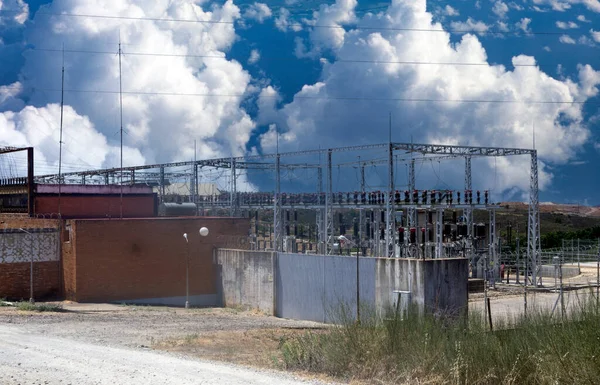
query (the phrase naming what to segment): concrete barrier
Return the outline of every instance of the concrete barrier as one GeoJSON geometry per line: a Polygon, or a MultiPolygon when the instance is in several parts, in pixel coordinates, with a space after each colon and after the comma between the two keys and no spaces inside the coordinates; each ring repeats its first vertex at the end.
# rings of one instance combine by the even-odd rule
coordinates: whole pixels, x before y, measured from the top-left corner
{"type": "MultiPolygon", "coordinates": [[[[229,307],[254,308],[266,313],[286,318],[309,320],[324,322],[335,322],[335,307],[345,305],[348,317],[356,318],[356,257],[310,255],[219,249],[217,258],[220,269],[223,305],[229,307]]],[[[381,317],[387,309],[395,308],[400,298],[400,308],[404,309],[411,305],[424,312],[448,315],[458,315],[467,311],[468,299],[468,261],[464,259],[414,259],[360,258],[360,306],[373,309],[381,317]]]]}
{"type": "Polygon", "coordinates": [[[217,262],[220,267],[221,285],[220,293],[223,306],[228,307],[241,307],[247,309],[255,309],[270,315],[275,315],[275,307],[276,295],[275,290],[276,252],[247,251],[241,250],[219,249],[217,253],[217,262]]]}

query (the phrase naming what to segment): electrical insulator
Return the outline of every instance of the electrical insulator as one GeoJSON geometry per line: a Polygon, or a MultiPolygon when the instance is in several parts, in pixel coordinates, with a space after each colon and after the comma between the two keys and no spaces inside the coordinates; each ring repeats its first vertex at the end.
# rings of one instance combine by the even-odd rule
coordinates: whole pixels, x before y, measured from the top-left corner
{"type": "Polygon", "coordinates": [[[411,243],[415,243],[416,241],[416,228],[412,228],[410,229],[410,233],[409,242],[411,243]]]}
{"type": "Polygon", "coordinates": [[[453,203],[453,191],[449,190],[447,190],[447,192],[446,199],[448,204],[448,200],[451,206],[453,203]]]}
{"type": "Polygon", "coordinates": [[[380,231],[380,240],[386,239],[385,238],[385,231],[386,230],[382,229],[380,231]]]}
{"type": "Polygon", "coordinates": [[[399,228],[398,229],[398,239],[400,244],[404,243],[404,229],[405,228],[401,227],[399,228]]]}
{"type": "Polygon", "coordinates": [[[354,194],[353,198],[354,204],[357,204],[358,202],[358,193],[356,192],[354,192],[354,194]]]}
{"type": "Polygon", "coordinates": [[[457,204],[460,204],[461,202],[461,195],[460,191],[457,191],[457,204]]]}
{"type": "Polygon", "coordinates": [[[441,204],[442,202],[442,195],[441,191],[437,191],[437,202],[441,204]]]}
{"type": "Polygon", "coordinates": [[[395,202],[396,204],[400,204],[400,193],[397,189],[395,192],[395,202]]]}
{"type": "Polygon", "coordinates": [[[430,193],[430,202],[431,204],[435,204],[436,202],[435,195],[436,197],[436,191],[434,190],[433,189],[430,193]]]}
{"type": "Polygon", "coordinates": [[[413,204],[418,204],[418,192],[419,191],[415,190],[413,192],[413,204]]]}
{"type": "Polygon", "coordinates": [[[405,203],[409,203],[409,191],[406,191],[405,189],[404,194],[404,199],[405,203]]]}
{"type": "Polygon", "coordinates": [[[427,199],[428,193],[427,195],[427,190],[423,190],[421,196],[422,205],[423,204],[427,204],[427,199]]]}
{"type": "Polygon", "coordinates": [[[478,189],[476,192],[476,203],[479,204],[481,203],[481,199],[480,192],[478,189]]]}
{"type": "Polygon", "coordinates": [[[484,201],[486,205],[488,204],[489,196],[489,192],[487,189],[484,193],[484,201]]]}
{"type": "Polygon", "coordinates": [[[361,194],[361,204],[366,204],[366,194],[367,193],[363,192],[361,194]]]}

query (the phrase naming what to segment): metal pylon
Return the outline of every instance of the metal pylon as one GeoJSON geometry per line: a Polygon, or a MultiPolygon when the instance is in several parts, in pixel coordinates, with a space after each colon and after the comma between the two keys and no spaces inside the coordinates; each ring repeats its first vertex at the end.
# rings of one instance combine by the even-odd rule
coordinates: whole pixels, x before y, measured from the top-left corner
{"type": "MultiPolygon", "coordinates": [[[[318,253],[325,254],[325,239],[326,239],[324,222],[325,210],[319,208],[316,212],[316,216],[317,234],[318,240],[317,245],[318,253]]],[[[318,178],[318,182],[317,189],[318,193],[317,198],[320,205],[323,191],[323,171],[321,167],[317,168],[318,178]]]]}
{"type": "MultiPolygon", "coordinates": [[[[413,201],[413,193],[415,189],[415,160],[411,158],[411,162],[409,164],[409,179],[408,183],[409,197],[411,205],[417,203],[413,201]]],[[[408,227],[416,227],[417,223],[417,216],[416,209],[412,207],[408,209],[407,215],[408,223],[408,227]]]]}
{"type": "MultiPolygon", "coordinates": [[[[467,237],[465,243],[465,247],[467,250],[467,257],[470,263],[473,263],[473,267],[475,265],[473,259],[473,212],[471,208],[468,208],[463,211],[464,218],[467,228],[467,237]]],[[[465,160],[465,195],[463,195],[465,200],[465,204],[468,204],[467,200],[466,191],[472,192],[472,180],[471,157],[466,155],[465,160]]]]}
{"type": "Polygon", "coordinates": [[[531,154],[530,187],[529,198],[528,223],[528,240],[527,257],[528,259],[530,272],[526,272],[528,277],[531,277],[531,283],[534,285],[542,285],[542,278],[540,274],[538,277],[540,265],[540,238],[539,215],[539,200],[538,177],[538,165],[537,150],[534,150],[531,154]]]}
{"type": "Polygon", "coordinates": [[[497,249],[498,245],[496,229],[496,210],[492,209],[489,212],[489,256],[488,260],[492,267],[491,269],[491,280],[495,287],[495,280],[498,275],[499,269],[498,251],[497,249]]]}
{"type": "Polygon", "coordinates": [[[230,166],[230,184],[231,188],[230,199],[230,216],[234,218],[237,214],[237,191],[236,178],[236,162],[232,156],[230,166]]]}
{"type": "Polygon", "coordinates": [[[324,239],[325,245],[325,254],[330,254],[331,250],[331,243],[332,243],[330,239],[333,235],[333,221],[332,198],[332,156],[332,150],[330,149],[327,154],[327,187],[325,207],[325,235],[324,239]]]}
{"type": "Polygon", "coordinates": [[[394,200],[395,193],[394,180],[394,172],[393,149],[392,145],[390,142],[388,164],[389,172],[388,189],[386,203],[386,231],[385,236],[387,256],[385,257],[395,257],[395,218],[394,211],[395,213],[394,200]]]}
{"type": "Polygon", "coordinates": [[[280,174],[280,155],[278,154],[276,158],[276,183],[274,197],[273,208],[274,218],[273,222],[274,240],[274,250],[280,252],[282,251],[282,232],[281,213],[280,174]]]}
{"type": "Polygon", "coordinates": [[[443,209],[436,209],[435,234],[435,243],[436,241],[435,250],[435,258],[444,258],[443,245],[443,209]]]}

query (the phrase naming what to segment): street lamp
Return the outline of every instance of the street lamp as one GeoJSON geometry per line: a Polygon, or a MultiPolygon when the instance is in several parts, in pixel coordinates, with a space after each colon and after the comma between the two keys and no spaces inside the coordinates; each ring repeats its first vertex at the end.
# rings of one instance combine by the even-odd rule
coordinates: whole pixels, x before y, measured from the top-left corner
{"type": "Polygon", "coordinates": [[[30,237],[31,244],[30,259],[30,297],[29,302],[34,304],[33,285],[33,262],[34,256],[33,258],[34,253],[33,246],[33,234],[28,231],[23,229],[24,228],[19,228],[19,230],[29,235],[30,237]]]}
{"type": "MultiPolygon", "coordinates": [[[[189,245],[188,234],[184,232],[183,236],[186,242],[186,295],[185,308],[188,309],[189,307],[189,245]]],[[[204,227],[203,227],[199,229],[199,234],[203,237],[208,236],[209,232],[208,228],[204,227]]]]}

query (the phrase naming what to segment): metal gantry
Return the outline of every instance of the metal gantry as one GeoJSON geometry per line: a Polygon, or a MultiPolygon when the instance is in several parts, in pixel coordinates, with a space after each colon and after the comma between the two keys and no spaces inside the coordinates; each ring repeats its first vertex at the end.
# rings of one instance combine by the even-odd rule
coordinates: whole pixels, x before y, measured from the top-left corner
{"type": "MultiPolygon", "coordinates": [[[[198,202],[198,172],[209,169],[230,169],[230,192],[225,204],[209,202],[203,204],[229,209],[229,215],[235,216],[247,210],[273,209],[273,234],[275,241],[274,249],[281,250],[284,231],[282,219],[283,210],[295,208],[315,210],[320,253],[331,253],[334,240],[333,212],[342,209],[359,209],[359,244],[367,232],[364,227],[368,223],[374,235],[371,249],[380,249],[379,256],[395,256],[396,232],[396,209],[403,209],[403,223],[410,228],[423,227],[426,238],[430,235],[426,219],[424,224],[418,223],[418,210],[434,211],[438,224],[444,209],[463,210],[463,220],[467,228],[465,251],[473,257],[473,209],[492,210],[491,206],[466,201],[466,194],[473,192],[471,160],[477,157],[516,156],[530,156],[531,162],[529,201],[527,258],[530,269],[527,274],[532,284],[541,284],[539,272],[540,244],[538,182],[538,163],[536,150],[528,149],[389,142],[382,144],[374,144],[255,155],[189,161],[63,173],[61,177],[63,181],[83,184],[106,183],[123,178],[125,183],[156,183],[161,197],[165,196],[165,186],[172,180],[180,180],[187,172],[171,171],[183,167],[187,167],[188,180],[194,180],[194,187],[190,192],[193,197],[191,201],[198,202]],[[385,151],[386,157],[382,159],[359,159],[360,185],[357,192],[362,196],[371,194],[365,183],[365,165],[387,164],[389,173],[387,186],[382,194],[381,202],[370,203],[342,202],[334,198],[332,153],[358,152],[359,151],[385,151]],[[433,205],[416,202],[415,163],[435,159],[465,159],[465,194],[463,203],[445,200],[433,205]],[[237,175],[239,170],[261,170],[275,172],[275,186],[272,200],[254,205],[242,200],[238,194],[237,175]],[[281,170],[316,170],[318,180],[314,199],[301,204],[282,201],[281,180],[281,170]],[[409,202],[398,203],[394,171],[395,163],[401,161],[408,165],[407,189],[409,202]],[[304,161],[308,157],[326,155],[325,167],[319,162],[304,161]],[[385,246],[380,248],[380,222],[385,234],[385,246]],[[297,163],[281,162],[294,157],[304,159],[297,163]],[[372,213],[368,221],[364,215],[368,212],[372,213]],[[385,210],[385,216],[381,217],[381,210],[385,210]]],[[[435,225],[436,257],[443,256],[444,233],[442,227],[435,225]]],[[[37,183],[58,183],[58,175],[43,175],[35,178],[37,183]]],[[[357,165],[356,161],[347,164],[357,165]]],[[[345,165],[339,162],[338,167],[345,165]]]]}

